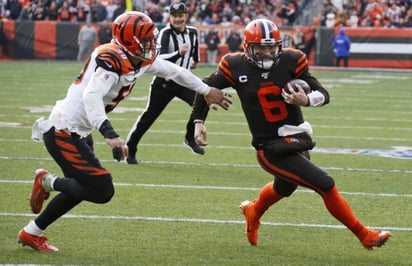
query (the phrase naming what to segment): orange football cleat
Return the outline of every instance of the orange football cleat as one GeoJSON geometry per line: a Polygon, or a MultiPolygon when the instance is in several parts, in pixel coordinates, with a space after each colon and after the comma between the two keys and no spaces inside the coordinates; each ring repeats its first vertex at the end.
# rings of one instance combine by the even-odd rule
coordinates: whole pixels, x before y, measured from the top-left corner
{"type": "Polygon", "coordinates": [[[42,169],[38,169],[35,171],[34,182],[33,187],[30,196],[30,204],[32,211],[32,212],[36,214],[40,212],[42,208],[44,200],[48,199],[50,195],[50,191],[46,191],[44,187],[43,186],[43,181],[48,174],[49,174],[46,170],[42,169]]]}
{"type": "Polygon", "coordinates": [[[51,245],[47,242],[47,237],[43,236],[38,236],[27,233],[23,228],[18,234],[18,243],[22,244],[24,246],[29,246],[34,249],[40,251],[55,252],[59,251],[57,250],[59,249],[51,245]]]}
{"type": "Polygon", "coordinates": [[[245,217],[246,223],[245,228],[245,232],[247,236],[248,240],[251,245],[256,245],[258,241],[258,231],[260,224],[260,219],[256,217],[256,214],[254,208],[255,201],[245,201],[241,203],[240,208],[242,211],[245,217]]]}
{"type": "Polygon", "coordinates": [[[393,235],[388,231],[379,231],[369,230],[367,235],[361,242],[364,247],[369,250],[371,250],[375,247],[380,247],[385,244],[385,242],[393,235]]]}

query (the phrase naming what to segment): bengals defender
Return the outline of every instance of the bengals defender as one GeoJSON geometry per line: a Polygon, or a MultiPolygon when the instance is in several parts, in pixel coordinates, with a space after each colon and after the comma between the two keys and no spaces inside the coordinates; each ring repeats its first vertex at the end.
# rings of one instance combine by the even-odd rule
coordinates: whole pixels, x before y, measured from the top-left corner
{"type": "MultiPolygon", "coordinates": [[[[252,135],[252,144],[256,150],[257,160],[262,168],[274,177],[274,181],[269,183],[264,186],[255,200],[242,202],[240,206],[246,221],[245,232],[250,245],[256,245],[258,241],[258,230],[262,215],[274,204],[283,198],[288,197],[295,191],[298,185],[312,189],[321,196],[328,211],[356,235],[364,247],[368,249],[382,246],[392,234],[386,231],[374,231],[364,226],[357,218],[344,198],[339,194],[333,178],[326,172],[311,162],[308,151],[313,148],[315,144],[311,138],[312,129],[309,123],[305,121],[301,110],[301,106],[322,106],[329,103],[329,93],[309,71],[308,61],[305,54],[298,50],[292,49],[282,49],[282,43],[279,30],[273,22],[265,19],[258,19],[250,22],[244,29],[244,52],[228,54],[221,59],[217,71],[203,79],[208,85],[222,89],[231,87],[237,92],[252,135]],[[298,91],[293,90],[287,82],[296,78],[304,80],[310,85],[312,92],[306,94],[301,87],[297,85],[298,91]],[[283,89],[288,85],[288,90],[283,89]]],[[[203,146],[207,145],[207,132],[203,122],[208,111],[205,100],[196,96],[191,118],[195,120],[195,138],[198,144],[203,146]]]]}
{"type": "Polygon", "coordinates": [[[92,130],[98,129],[104,137],[106,142],[113,150],[113,156],[118,160],[123,160],[128,152],[124,140],[116,133],[109,120],[107,114],[113,110],[121,100],[128,96],[140,76],[144,73],[168,78],[203,95],[206,101],[216,103],[226,110],[230,103],[230,99],[224,96],[222,92],[215,88],[211,88],[189,71],[163,59],[157,58],[157,49],[156,44],[158,31],[155,25],[148,16],[140,12],[127,12],[116,18],[112,25],[112,31],[113,39],[111,43],[99,46],[93,52],[79,76],[69,87],[66,97],[56,103],[48,119],[41,118],[37,120],[33,127],[33,139],[39,140],[43,138],[47,150],[62,170],[64,177],[60,178],[43,169],[36,170],[30,200],[32,212],[36,214],[41,211],[44,200],[48,199],[52,190],[60,191],[50,202],[45,210],[18,233],[18,242],[31,247],[36,250],[54,252],[59,250],[48,243],[43,231],[52,223],[83,201],[87,201],[95,203],[108,203],[114,194],[114,190],[111,173],[103,167],[93,152],[91,134],[92,130]]]}

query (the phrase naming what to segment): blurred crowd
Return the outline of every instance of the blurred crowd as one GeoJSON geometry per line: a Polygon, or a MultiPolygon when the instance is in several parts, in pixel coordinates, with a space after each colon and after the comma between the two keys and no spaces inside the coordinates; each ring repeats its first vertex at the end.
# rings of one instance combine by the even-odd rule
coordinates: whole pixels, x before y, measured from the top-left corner
{"type": "Polygon", "coordinates": [[[393,28],[412,27],[412,0],[325,0],[321,11],[320,18],[322,22],[321,26],[331,27],[331,28],[340,26],[349,27],[376,27],[393,28]]]}
{"type": "MultiPolygon", "coordinates": [[[[75,22],[84,22],[89,16],[93,23],[99,23],[105,20],[112,21],[120,14],[128,10],[136,10],[146,12],[157,24],[164,24],[168,22],[168,7],[173,2],[184,2],[189,10],[189,24],[194,26],[205,25],[214,25],[229,26],[234,24],[243,26],[253,19],[264,17],[273,21],[279,26],[294,26],[302,10],[311,0],[196,0],[179,1],[163,0],[0,0],[0,18],[14,20],[49,20],[75,22]]],[[[322,26],[331,27],[343,26],[352,27],[412,27],[412,13],[411,0],[324,0],[318,19],[322,26]]]]}
{"type": "MultiPolygon", "coordinates": [[[[94,23],[100,22],[106,19],[112,21],[120,14],[128,10],[133,10],[144,11],[152,18],[154,22],[161,24],[167,23],[168,17],[168,8],[172,2],[178,2],[180,1],[161,0],[0,0],[0,15],[2,19],[21,20],[45,20],[68,21],[85,21],[89,15],[94,23]]],[[[295,0],[259,0],[255,1],[247,0],[235,0],[229,1],[213,0],[189,1],[181,1],[185,3],[188,9],[190,18],[189,22],[193,25],[230,25],[234,17],[242,18],[242,23],[246,23],[254,18],[263,17],[271,19],[282,25],[292,25],[295,20],[299,6],[299,1],[295,0]]]]}
{"type": "MultiPolygon", "coordinates": [[[[168,22],[168,8],[172,2],[179,2],[181,1],[159,0],[0,0],[0,14],[2,19],[21,20],[40,20],[73,21],[84,22],[89,15],[94,23],[96,23],[106,20],[112,21],[120,14],[128,10],[134,10],[143,11],[149,15],[156,23],[163,24],[168,22]]],[[[187,6],[190,18],[189,22],[193,25],[230,25],[234,17],[243,18],[242,24],[247,22],[254,18],[263,17],[271,19],[282,25],[292,25],[296,17],[298,8],[298,1],[292,0],[261,0],[254,1],[248,0],[235,0],[229,1],[213,0],[189,1],[183,1],[187,6]]]]}

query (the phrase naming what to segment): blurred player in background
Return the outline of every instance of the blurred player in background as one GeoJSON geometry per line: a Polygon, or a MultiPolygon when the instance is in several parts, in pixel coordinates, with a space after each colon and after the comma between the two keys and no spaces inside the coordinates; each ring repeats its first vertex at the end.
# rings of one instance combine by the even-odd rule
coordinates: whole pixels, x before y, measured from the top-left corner
{"type": "Polygon", "coordinates": [[[150,18],[141,12],[128,12],[119,16],[112,24],[113,39],[111,43],[100,45],[94,50],[77,79],[70,85],[66,97],[56,103],[48,119],[41,118],[37,120],[33,127],[33,139],[38,140],[42,139],[48,151],[63,172],[64,177],[58,177],[43,169],[35,170],[34,183],[30,197],[30,203],[33,214],[40,213],[34,220],[29,222],[18,234],[18,242],[40,251],[59,251],[56,247],[48,243],[43,231],[51,224],[68,212],[82,201],[87,201],[100,204],[109,202],[115,193],[111,173],[103,167],[93,152],[90,135],[93,129],[98,129],[103,136],[106,142],[113,150],[114,159],[122,160],[129,154],[124,140],[120,138],[109,121],[107,114],[113,110],[119,102],[128,96],[140,76],[145,73],[169,78],[205,96],[208,102],[214,102],[227,110],[231,99],[226,99],[221,91],[215,88],[210,88],[189,71],[163,59],[156,59],[158,30],[150,18]],[[44,200],[48,199],[51,191],[60,191],[41,213],[44,200]]]}
{"type": "MultiPolygon", "coordinates": [[[[368,249],[382,246],[391,236],[390,232],[372,230],[363,225],[354,214],[350,206],[339,193],[333,178],[326,172],[310,161],[309,152],[315,145],[311,137],[312,129],[309,123],[304,121],[301,106],[318,107],[329,103],[329,94],[325,89],[309,71],[308,61],[304,53],[295,49],[282,49],[282,43],[279,30],[273,22],[265,19],[258,19],[250,22],[244,30],[244,53],[228,54],[221,59],[217,71],[204,78],[204,82],[211,86],[222,89],[232,87],[236,90],[238,95],[252,135],[252,144],[256,151],[257,160],[263,169],[274,176],[274,181],[269,183],[264,186],[255,200],[242,202],[240,206],[246,220],[245,232],[250,245],[256,245],[258,241],[258,232],[261,217],[271,206],[294,192],[298,185],[312,189],[321,196],[328,211],[339,221],[355,234],[363,246],[368,249]],[[312,91],[306,94],[300,85],[293,88],[287,84],[291,79],[304,79],[309,84],[312,91]]],[[[196,97],[191,118],[196,123],[195,138],[198,144],[202,146],[207,145],[206,129],[203,123],[207,113],[206,104],[203,97],[196,97]]]]}

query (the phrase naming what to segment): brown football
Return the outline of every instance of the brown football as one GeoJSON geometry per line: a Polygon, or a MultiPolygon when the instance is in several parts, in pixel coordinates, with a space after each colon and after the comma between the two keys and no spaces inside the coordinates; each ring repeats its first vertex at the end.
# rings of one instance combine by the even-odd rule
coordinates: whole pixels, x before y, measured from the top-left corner
{"type": "MultiPolygon", "coordinates": [[[[297,92],[296,84],[299,84],[305,92],[307,94],[311,92],[311,89],[308,83],[305,81],[301,79],[293,79],[288,82],[297,92]]],[[[285,90],[287,90],[288,89],[286,85],[285,90]]]]}

